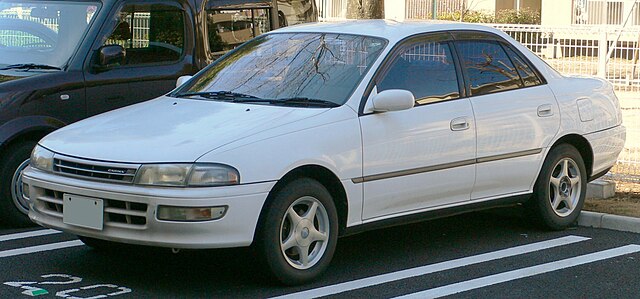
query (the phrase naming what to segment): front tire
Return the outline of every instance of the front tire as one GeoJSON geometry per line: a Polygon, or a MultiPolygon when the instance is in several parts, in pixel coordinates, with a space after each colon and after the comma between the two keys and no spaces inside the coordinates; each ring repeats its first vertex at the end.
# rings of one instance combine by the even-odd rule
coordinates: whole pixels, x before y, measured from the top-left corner
{"type": "Polygon", "coordinates": [[[22,188],[22,178],[21,173],[29,164],[29,160],[31,152],[37,143],[29,140],[9,147],[3,152],[3,156],[0,162],[0,222],[15,227],[23,227],[35,225],[28,219],[29,201],[24,195],[22,188]]]}
{"type": "Polygon", "coordinates": [[[544,227],[553,230],[561,230],[566,228],[575,223],[583,207],[586,193],[587,179],[587,174],[583,159],[576,148],[567,144],[562,144],[552,148],[543,165],[534,189],[534,195],[529,203],[528,208],[535,220],[544,227]]]}
{"type": "Polygon", "coordinates": [[[78,239],[87,246],[95,250],[100,251],[104,251],[106,252],[118,249],[118,248],[122,247],[122,244],[117,243],[109,241],[82,236],[77,236],[78,239]]]}
{"type": "Polygon", "coordinates": [[[260,233],[257,244],[258,253],[276,280],[288,285],[294,285],[308,282],[320,276],[329,265],[336,247],[338,230],[338,223],[337,212],[331,195],[323,185],[313,179],[303,178],[292,182],[277,192],[272,200],[265,208],[266,213],[260,227],[260,233]]]}

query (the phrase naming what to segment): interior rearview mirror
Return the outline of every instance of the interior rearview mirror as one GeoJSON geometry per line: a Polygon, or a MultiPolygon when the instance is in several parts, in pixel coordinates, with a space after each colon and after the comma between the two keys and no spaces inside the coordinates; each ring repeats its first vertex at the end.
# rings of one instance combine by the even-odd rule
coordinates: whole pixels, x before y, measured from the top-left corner
{"type": "Polygon", "coordinates": [[[389,90],[385,90],[381,92],[374,96],[372,100],[373,104],[373,111],[378,112],[384,112],[406,110],[414,107],[415,102],[415,98],[412,92],[407,90],[395,89],[391,89],[389,90]]]}
{"type": "Polygon", "coordinates": [[[185,83],[193,77],[194,76],[186,75],[178,78],[176,83],[176,87],[179,87],[185,83]]]}
{"type": "Polygon", "coordinates": [[[115,65],[121,65],[125,63],[126,54],[126,50],[122,46],[118,45],[105,45],[99,49],[98,65],[103,68],[115,65]]]}

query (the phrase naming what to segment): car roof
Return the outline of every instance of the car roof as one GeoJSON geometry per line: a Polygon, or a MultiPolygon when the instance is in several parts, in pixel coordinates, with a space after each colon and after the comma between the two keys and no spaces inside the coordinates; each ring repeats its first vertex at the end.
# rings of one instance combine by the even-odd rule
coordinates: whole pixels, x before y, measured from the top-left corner
{"type": "Polygon", "coordinates": [[[355,20],[332,22],[328,22],[310,23],[282,28],[273,32],[320,32],[350,34],[364,35],[384,38],[393,43],[415,34],[441,31],[460,30],[471,30],[488,32],[496,34],[500,36],[504,36],[503,32],[488,26],[475,24],[447,21],[406,21],[400,22],[392,20],[355,20]]]}

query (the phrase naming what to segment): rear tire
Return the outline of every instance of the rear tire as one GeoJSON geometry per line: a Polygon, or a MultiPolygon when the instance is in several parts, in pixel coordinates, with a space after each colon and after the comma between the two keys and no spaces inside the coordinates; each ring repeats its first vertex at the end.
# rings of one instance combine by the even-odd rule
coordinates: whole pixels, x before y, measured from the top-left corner
{"type": "Polygon", "coordinates": [[[30,221],[28,217],[29,203],[23,196],[22,187],[21,171],[28,166],[30,155],[36,144],[34,141],[25,141],[12,145],[3,151],[3,157],[0,163],[0,222],[13,227],[21,227],[34,226],[35,224],[30,221]]]}
{"type": "Polygon", "coordinates": [[[256,246],[261,259],[266,265],[272,276],[283,284],[294,285],[305,283],[317,278],[326,270],[330,263],[336,247],[338,231],[338,223],[337,212],[331,195],[323,185],[313,179],[301,178],[290,183],[279,191],[270,203],[265,206],[265,214],[261,224],[256,246]]]}
{"type": "Polygon", "coordinates": [[[535,185],[533,197],[527,204],[527,210],[536,222],[545,228],[553,230],[561,230],[570,226],[575,223],[583,207],[586,193],[587,179],[587,174],[582,157],[576,148],[568,144],[561,144],[552,148],[544,163],[535,185]]]}

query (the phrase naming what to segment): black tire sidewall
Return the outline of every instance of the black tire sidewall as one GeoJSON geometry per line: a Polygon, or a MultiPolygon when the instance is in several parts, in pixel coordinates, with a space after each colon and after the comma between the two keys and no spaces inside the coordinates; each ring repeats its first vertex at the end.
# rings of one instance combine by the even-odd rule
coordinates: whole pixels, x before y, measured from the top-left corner
{"type": "Polygon", "coordinates": [[[323,185],[313,179],[303,178],[293,181],[277,192],[271,201],[265,205],[265,217],[260,226],[259,237],[256,245],[262,261],[267,267],[273,277],[282,283],[288,285],[295,285],[308,282],[316,278],[324,272],[329,265],[336,248],[338,229],[338,223],[337,212],[332,197],[323,185]],[[285,260],[280,248],[280,226],[288,208],[294,201],[305,196],[312,196],[320,201],[327,212],[330,224],[330,232],[327,247],[322,257],[315,265],[308,269],[302,270],[294,268],[285,260]]]}
{"type": "Polygon", "coordinates": [[[11,191],[13,175],[18,167],[26,160],[30,158],[31,152],[37,143],[33,141],[25,141],[9,147],[3,151],[3,158],[0,162],[0,222],[13,226],[17,226],[21,227],[26,226],[33,226],[34,224],[29,220],[28,216],[21,212],[16,206],[13,200],[11,191]]]}
{"type": "Polygon", "coordinates": [[[587,174],[585,165],[582,157],[576,148],[567,144],[561,144],[551,149],[543,165],[534,189],[534,195],[531,202],[534,215],[538,222],[546,228],[553,230],[561,230],[566,228],[575,223],[583,207],[587,189],[587,174]],[[576,163],[580,171],[581,185],[581,193],[575,208],[568,216],[562,217],[557,215],[554,211],[549,198],[549,188],[551,173],[558,162],[565,158],[570,158],[576,163]]]}

